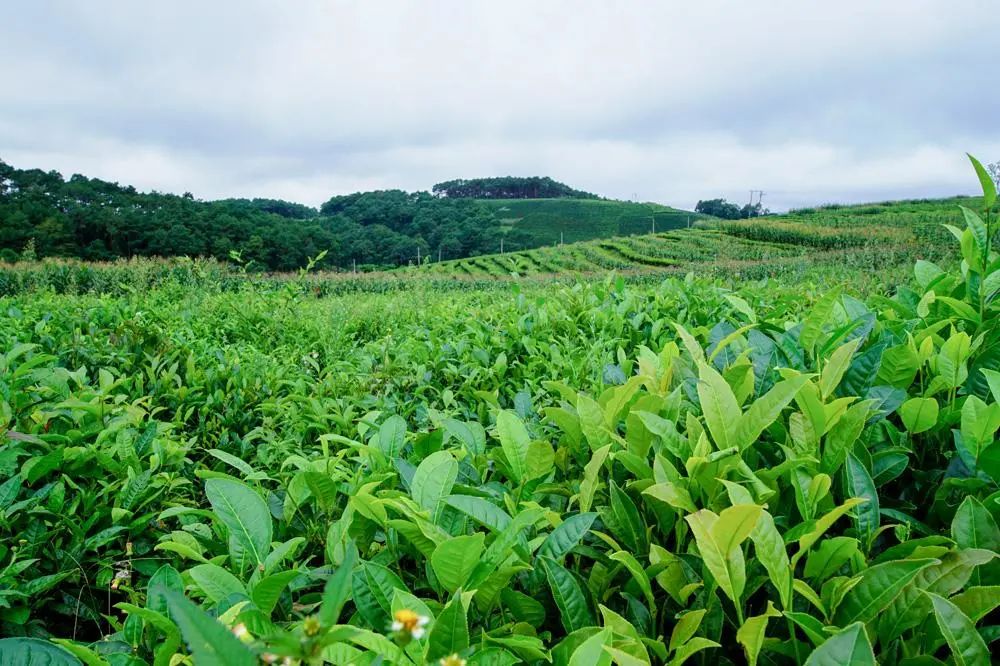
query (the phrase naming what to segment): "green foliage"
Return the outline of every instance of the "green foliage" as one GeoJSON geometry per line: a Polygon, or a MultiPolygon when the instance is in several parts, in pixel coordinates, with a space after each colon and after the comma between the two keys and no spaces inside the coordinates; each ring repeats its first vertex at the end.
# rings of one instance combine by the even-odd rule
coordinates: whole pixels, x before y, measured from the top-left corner
{"type": "Polygon", "coordinates": [[[0,308],[0,630],[0,663],[174,664],[181,663],[426,664],[449,660],[474,664],[840,664],[989,663],[1000,596],[999,305],[982,286],[995,279],[994,212],[986,209],[955,229],[962,262],[921,263],[910,280],[884,296],[776,283],[728,283],[693,277],[643,286],[616,279],[504,291],[452,290],[305,298],[297,288],[269,289],[252,280],[229,291],[168,282],[142,295],[59,295],[44,291],[3,298],[0,308]]]}
{"type": "Polygon", "coordinates": [[[573,189],[564,184],[547,177],[499,177],[493,178],[459,179],[442,182],[434,185],[431,191],[441,196],[452,198],[497,199],[533,199],[562,198],[597,199],[596,195],[573,189]]]}

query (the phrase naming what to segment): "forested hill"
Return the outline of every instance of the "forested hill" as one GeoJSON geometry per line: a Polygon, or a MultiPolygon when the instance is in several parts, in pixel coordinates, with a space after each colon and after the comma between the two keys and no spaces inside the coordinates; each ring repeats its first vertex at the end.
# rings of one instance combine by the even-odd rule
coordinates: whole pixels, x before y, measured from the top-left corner
{"type": "MultiPolygon", "coordinates": [[[[310,258],[326,251],[321,268],[380,268],[405,265],[421,258],[454,259],[499,252],[502,238],[505,250],[530,249],[553,241],[534,226],[512,223],[510,214],[498,209],[492,195],[513,195],[511,187],[489,184],[512,179],[480,179],[480,198],[438,193],[387,190],[332,197],[318,209],[296,203],[270,199],[198,200],[191,196],[138,191],[133,187],[75,175],[65,180],[57,171],[21,170],[0,161],[0,260],[12,261],[25,256],[77,257],[88,260],[107,260],[137,256],[211,256],[226,260],[234,250],[257,267],[273,270],[293,270],[305,265],[310,258]]],[[[610,224],[597,225],[582,219],[576,235],[591,238],[620,233],[617,219],[638,203],[591,201],[605,207],[610,224]]],[[[537,182],[539,196],[557,191],[577,192],[550,179],[521,179],[537,182]]],[[[562,222],[572,227],[573,218],[562,222]]]]}
{"type": "Polygon", "coordinates": [[[561,198],[598,199],[597,195],[571,188],[567,185],[547,177],[516,177],[509,176],[493,178],[461,179],[447,181],[434,185],[432,190],[435,194],[452,198],[499,199],[540,199],[561,198]]]}

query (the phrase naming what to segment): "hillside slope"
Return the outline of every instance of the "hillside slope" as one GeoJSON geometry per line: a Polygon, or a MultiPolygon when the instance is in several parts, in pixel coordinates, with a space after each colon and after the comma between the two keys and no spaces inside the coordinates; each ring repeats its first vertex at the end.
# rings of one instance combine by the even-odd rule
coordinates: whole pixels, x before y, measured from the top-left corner
{"type": "MultiPolygon", "coordinates": [[[[960,204],[975,208],[982,205],[979,198],[952,198],[948,199],[889,202],[851,206],[831,206],[795,211],[785,214],[732,222],[700,217],[692,228],[662,230],[657,216],[657,233],[628,236],[623,234],[525,251],[481,256],[462,260],[428,264],[404,270],[423,271],[443,277],[582,274],[614,270],[631,273],[654,272],[722,271],[762,277],[805,264],[853,265],[861,269],[910,264],[918,258],[936,258],[951,238],[941,224],[961,224],[960,204]]],[[[513,225],[536,222],[544,214],[513,206],[509,212],[526,212],[525,218],[509,222],[513,225]]],[[[674,214],[666,219],[679,219],[685,214],[674,214]]]]}
{"type": "Polygon", "coordinates": [[[484,199],[478,202],[492,209],[509,232],[529,238],[536,247],[618,236],[628,236],[688,227],[703,216],[653,203],[637,203],[613,200],[561,198],[557,199],[484,199]]]}

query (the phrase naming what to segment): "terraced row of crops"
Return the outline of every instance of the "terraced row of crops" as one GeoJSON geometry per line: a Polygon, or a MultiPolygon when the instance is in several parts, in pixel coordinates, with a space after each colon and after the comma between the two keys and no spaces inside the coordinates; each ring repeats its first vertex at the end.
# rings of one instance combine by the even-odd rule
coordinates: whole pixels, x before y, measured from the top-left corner
{"type": "Polygon", "coordinates": [[[942,225],[960,223],[959,205],[981,206],[981,199],[963,198],[937,201],[901,202],[898,207],[882,204],[847,207],[830,207],[793,212],[786,215],[739,221],[698,220],[694,229],[681,229],[652,234],[619,237],[540,248],[533,250],[436,263],[403,269],[439,275],[494,277],[600,273],[609,270],[628,272],[669,271],[754,269],[765,274],[769,266],[777,272],[805,257],[817,264],[840,262],[862,260],[880,252],[894,265],[909,263],[919,258],[934,257],[950,236],[942,225]]]}
{"type": "Polygon", "coordinates": [[[481,203],[493,209],[509,228],[518,230],[532,239],[532,245],[552,245],[560,242],[569,243],[596,239],[649,233],[654,230],[663,231],[688,227],[704,217],[698,214],[652,203],[640,203],[612,200],[559,198],[546,199],[480,200],[481,203]]]}

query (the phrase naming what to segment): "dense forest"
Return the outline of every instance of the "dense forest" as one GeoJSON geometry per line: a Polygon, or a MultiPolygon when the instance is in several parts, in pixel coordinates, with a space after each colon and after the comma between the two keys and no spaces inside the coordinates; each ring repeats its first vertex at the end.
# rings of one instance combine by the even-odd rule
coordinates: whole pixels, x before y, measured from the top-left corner
{"type": "Polygon", "coordinates": [[[450,198],[503,199],[573,198],[584,199],[598,199],[597,195],[574,189],[560,182],[555,181],[548,177],[516,177],[509,176],[504,177],[450,180],[434,185],[432,191],[437,195],[450,198]]]}
{"type": "Polygon", "coordinates": [[[77,257],[93,261],[140,256],[210,256],[226,260],[234,252],[258,269],[295,270],[326,249],[321,268],[368,268],[400,266],[426,258],[456,259],[499,251],[501,235],[508,250],[526,249],[538,245],[530,235],[516,229],[505,231],[494,210],[472,199],[388,190],[333,197],[317,210],[306,205],[271,199],[234,199],[201,202],[189,194],[142,193],[132,187],[76,175],[65,180],[57,171],[20,170],[0,161],[0,260],[12,261],[25,256],[77,257]]]}

